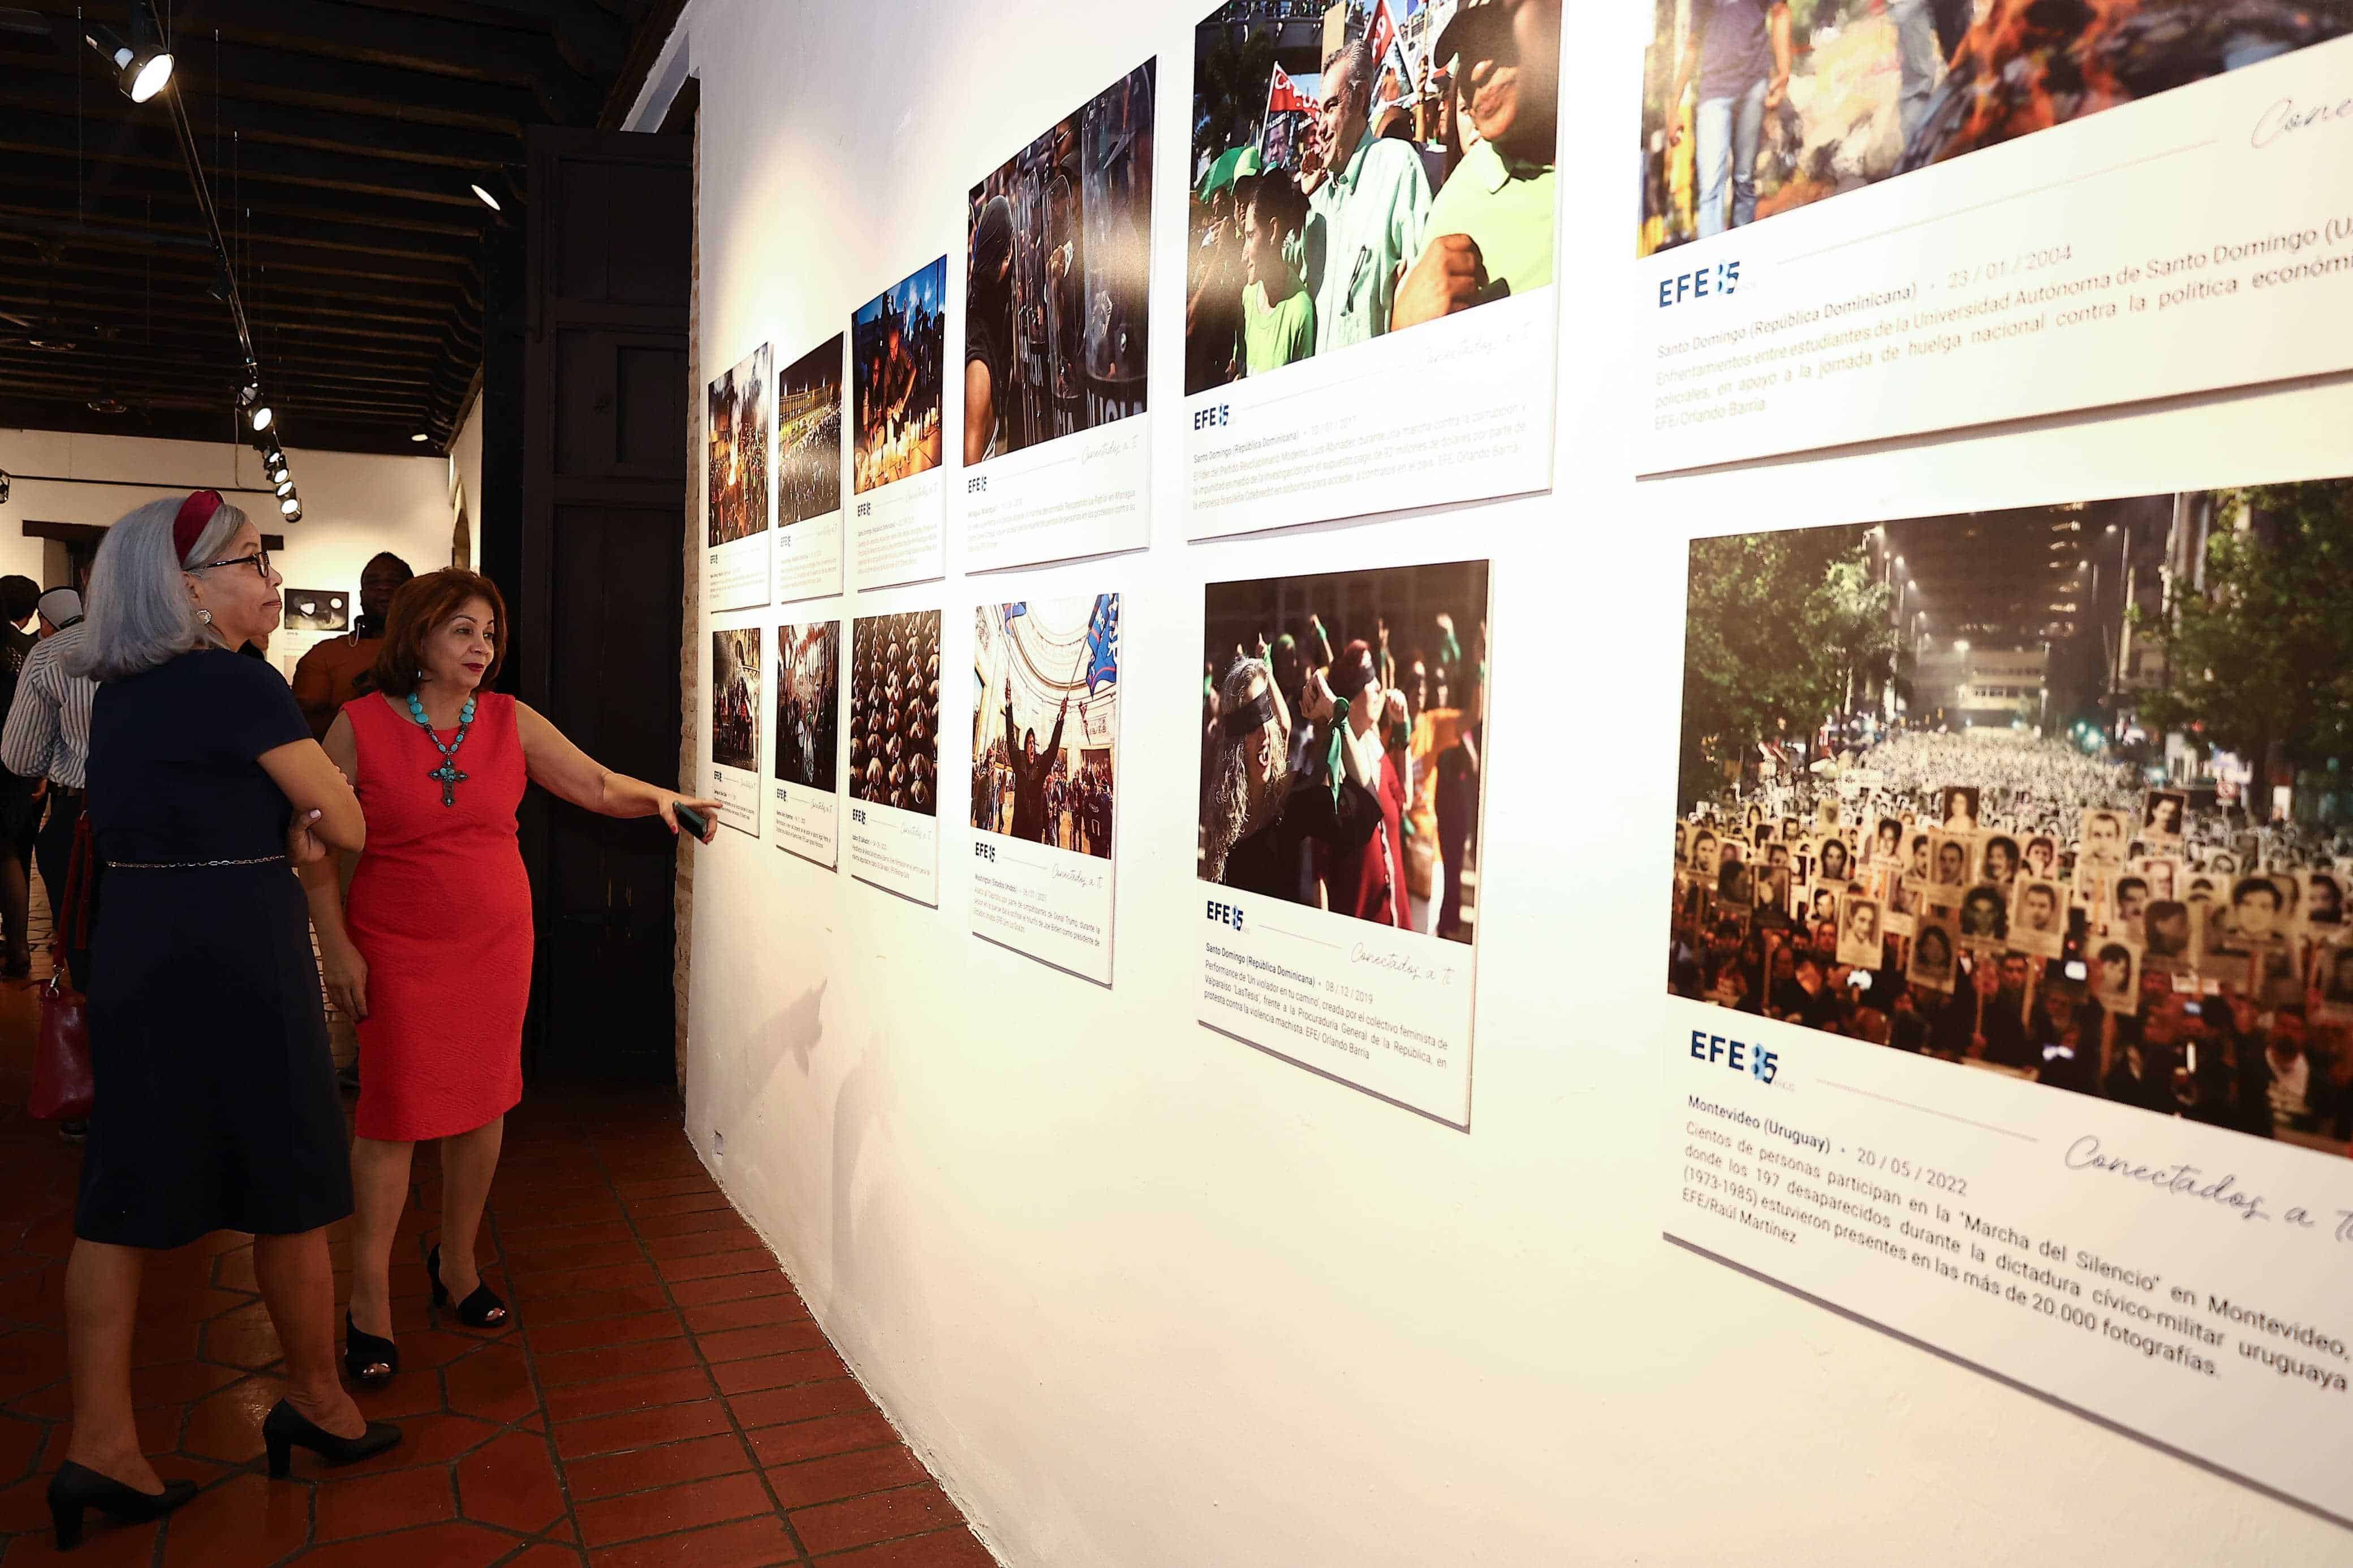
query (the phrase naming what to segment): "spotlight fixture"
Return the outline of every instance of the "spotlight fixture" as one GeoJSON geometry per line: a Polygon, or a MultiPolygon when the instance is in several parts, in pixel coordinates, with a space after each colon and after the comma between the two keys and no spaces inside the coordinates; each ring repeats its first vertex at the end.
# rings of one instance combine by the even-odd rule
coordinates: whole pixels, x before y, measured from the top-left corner
{"type": "Polygon", "coordinates": [[[0,504],[5,504],[8,500],[10,493],[10,479],[5,470],[0,470],[0,504]]]}
{"type": "Polygon", "coordinates": [[[132,102],[143,104],[157,96],[172,79],[174,58],[139,35],[146,33],[144,0],[137,0],[132,8],[132,29],[136,43],[128,43],[105,26],[91,23],[85,26],[85,42],[117,68],[117,87],[132,102]]]}
{"type": "Polygon", "coordinates": [[[281,510],[288,522],[299,522],[302,516],[301,506],[290,500],[281,505],[281,510]]]}
{"type": "Polygon", "coordinates": [[[425,443],[430,440],[429,433],[422,430],[411,434],[410,440],[415,443],[425,443]]]}
{"type": "Polygon", "coordinates": [[[282,500],[292,497],[296,488],[290,478],[276,483],[275,493],[282,500]]]}
{"type": "Polygon", "coordinates": [[[472,194],[488,207],[495,212],[502,211],[502,204],[480,183],[470,183],[470,187],[472,194]]]}
{"type": "Polygon", "coordinates": [[[289,491],[280,502],[281,513],[290,520],[298,517],[301,510],[299,500],[289,486],[289,491]]]}
{"type": "Polygon", "coordinates": [[[237,407],[247,411],[252,431],[258,433],[268,430],[273,422],[273,409],[263,397],[254,365],[248,361],[245,379],[237,395],[237,407]]]}

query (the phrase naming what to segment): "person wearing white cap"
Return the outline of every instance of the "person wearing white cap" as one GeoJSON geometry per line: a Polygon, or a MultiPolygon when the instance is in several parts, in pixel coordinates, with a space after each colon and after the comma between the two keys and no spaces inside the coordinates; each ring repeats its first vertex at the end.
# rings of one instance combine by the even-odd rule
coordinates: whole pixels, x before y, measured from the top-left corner
{"type": "MultiPolygon", "coordinates": [[[[48,897],[53,920],[63,921],[63,892],[76,826],[81,816],[91,707],[98,684],[89,677],[68,674],[67,660],[84,637],[81,597],[72,587],[58,587],[38,595],[40,641],[26,658],[0,739],[0,763],[15,773],[46,781],[48,815],[35,841],[34,858],[48,897]]],[[[86,987],[87,948],[68,942],[67,970],[77,988],[86,987]]]]}

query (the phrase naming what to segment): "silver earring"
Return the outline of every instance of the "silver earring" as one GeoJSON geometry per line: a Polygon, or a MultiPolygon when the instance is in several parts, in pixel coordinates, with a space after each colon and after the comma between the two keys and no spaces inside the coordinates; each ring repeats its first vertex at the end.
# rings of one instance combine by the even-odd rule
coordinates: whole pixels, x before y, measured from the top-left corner
{"type": "Polygon", "coordinates": [[[213,620],[213,616],[208,608],[199,607],[196,611],[196,617],[202,625],[209,626],[213,620]]]}

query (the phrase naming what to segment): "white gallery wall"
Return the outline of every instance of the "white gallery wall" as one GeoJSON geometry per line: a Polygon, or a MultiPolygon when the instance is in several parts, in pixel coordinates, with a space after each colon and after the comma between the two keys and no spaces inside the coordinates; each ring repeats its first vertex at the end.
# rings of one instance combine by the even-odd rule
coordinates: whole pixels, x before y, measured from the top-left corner
{"type": "Polygon", "coordinates": [[[290,524],[279,516],[257,453],[240,445],[0,429],[0,468],[12,475],[11,498],[0,507],[0,574],[21,573],[51,586],[64,582],[62,551],[45,562],[42,541],[23,536],[26,521],[106,526],[145,501],[202,487],[219,488],[266,531],[284,535],[287,549],[272,562],[290,587],[355,591],[361,568],[378,551],[394,551],[421,573],[448,563],[451,530],[448,459],[438,456],[395,457],[287,448],[302,505],[302,521],[290,524]]]}
{"type": "MultiPolygon", "coordinates": [[[[1635,131],[1648,7],[1569,6],[1562,111],[1559,413],[1552,495],[1197,544],[1183,542],[1183,193],[1173,152],[1187,144],[1194,5],[823,5],[692,0],[655,80],[701,77],[701,363],[728,366],[765,342],[786,361],[843,328],[850,309],[937,254],[950,256],[948,342],[961,342],[965,191],[1017,146],[1146,57],[1160,58],[1152,336],[1153,545],[1094,562],[968,577],[952,521],[946,582],[810,603],[769,620],[940,607],[957,628],[980,601],[1117,591],[1125,595],[1114,982],[1103,990],[971,936],[962,671],[944,656],[939,908],[906,901],[735,833],[696,853],[687,1129],[731,1196],[771,1242],[833,1339],[1006,1562],[1028,1568],[1207,1568],[1208,1564],[1970,1563],[2079,1552],[2146,1565],[2342,1563],[2353,1548],[2343,1527],[1661,1239],[1678,1163],[1662,1079],[1674,1043],[1663,986],[1687,541],[1698,533],[1915,515],[2348,471],[2353,387],[2342,378],[1635,483],[1629,457],[1651,381],[1632,345],[1635,131]],[[1193,878],[1203,583],[1477,556],[1495,563],[1472,1123],[1466,1135],[1303,1071],[1194,1024],[1203,890],[1193,878]]],[[[961,430],[960,378],[951,374],[944,428],[961,430]]]]}

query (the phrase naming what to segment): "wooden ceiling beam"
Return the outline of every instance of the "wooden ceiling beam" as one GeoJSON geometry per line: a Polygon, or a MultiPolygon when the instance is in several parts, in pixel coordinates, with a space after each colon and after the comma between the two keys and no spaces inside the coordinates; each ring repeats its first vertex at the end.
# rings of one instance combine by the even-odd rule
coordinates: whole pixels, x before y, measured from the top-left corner
{"type": "MultiPolygon", "coordinates": [[[[218,203],[237,198],[254,208],[300,211],[321,191],[373,197],[433,209],[424,215],[462,232],[478,232],[491,216],[468,188],[470,172],[268,144],[242,143],[222,149],[222,163],[205,171],[218,203]]],[[[42,173],[73,189],[87,189],[94,169],[115,165],[134,173],[134,178],[113,185],[119,193],[161,195],[167,191],[191,202],[185,165],[175,147],[157,147],[150,138],[83,137],[69,117],[21,112],[0,117],[0,153],[21,176],[42,173]]]]}
{"type": "MultiPolygon", "coordinates": [[[[216,110],[223,137],[235,132],[250,144],[258,142],[433,166],[476,169],[522,163],[524,148],[520,135],[426,122],[404,117],[336,111],[246,100],[231,87],[219,102],[208,87],[192,89],[185,101],[205,152],[210,153],[216,110]]],[[[0,72],[0,123],[17,114],[47,114],[85,121],[92,141],[123,125],[155,126],[155,145],[168,149],[174,142],[154,110],[131,103],[117,93],[96,94],[86,81],[78,96],[71,76],[17,70],[0,72]]]]}
{"type": "MultiPolygon", "coordinates": [[[[190,307],[213,300],[201,275],[192,268],[127,265],[100,258],[81,258],[70,268],[48,267],[37,258],[0,247],[0,297],[25,298],[55,290],[60,300],[69,296],[119,302],[126,294],[143,300],[152,298],[190,307]]],[[[268,268],[280,296],[309,297],[405,310],[425,308],[428,312],[480,310],[479,281],[454,272],[437,276],[370,274],[345,269],[330,269],[280,260],[268,268]]]]}
{"type": "MultiPolygon", "coordinates": [[[[207,407],[172,407],[132,410],[121,415],[98,415],[88,410],[79,397],[36,398],[18,396],[0,387],[0,427],[226,443],[232,437],[228,421],[217,409],[207,407]]],[[[410,442],[397,420],[340,417],[307,424],[301,445],[315,449],[396,456],[416,456],[432,449],[410,442]]]]}
{"type": "MultiPolygon", "coordinates": [[[[202,73],[212,39],[218,37],[225,49],[240,45],[322,60],[515,89],[531,95],[540,118],[560,124],[584,124],[597,109],[596,86],[565,61],[548,35],[322,0],[194,0],[175,13],[175,41],[202,73]]],[[[69,6],[71,0],[39,0],[43,5],[69,6]]]]}

